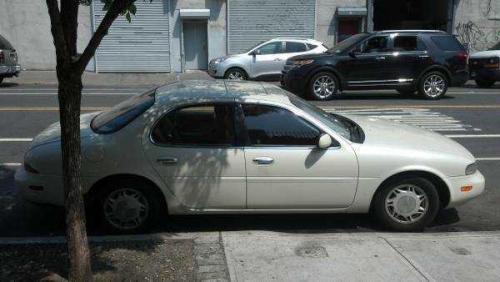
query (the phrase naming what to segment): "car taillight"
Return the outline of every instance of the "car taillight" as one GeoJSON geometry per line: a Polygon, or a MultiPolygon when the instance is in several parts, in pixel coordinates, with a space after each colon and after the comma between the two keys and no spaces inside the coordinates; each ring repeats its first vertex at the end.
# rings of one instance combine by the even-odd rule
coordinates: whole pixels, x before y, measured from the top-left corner
{"type": "Polygon", "coordinates": [[[468,56],[467,52],[463,51],[461,53],[460,51],[457,55],[457,57],[458,57],[460,61],[467,62],[468,58],[468,56]]]}

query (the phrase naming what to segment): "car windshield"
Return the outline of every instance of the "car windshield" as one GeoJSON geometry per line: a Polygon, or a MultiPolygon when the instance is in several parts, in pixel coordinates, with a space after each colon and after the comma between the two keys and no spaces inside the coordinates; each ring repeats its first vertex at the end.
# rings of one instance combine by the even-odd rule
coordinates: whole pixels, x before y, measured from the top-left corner
{"type": "Polygon", "coordinates": [[[488,50],[500,50],[500,42],[498,42],[493,46],[488,50]]]}
{"type": "Polygon", "coordinates": [[[361,33],[352,36],[338,43],[327,51],[329,53],[340,53],[346,50],[357,43],[363,40],[369,36],[369,34],[365,33],[361,33]]]}
{"type": "Polygon", "coordinates": [[[115,132],[127,125],[137,117],[148,109],[154,104],[156,89],[152,89],[140,95],[132,97],[116,105],[107,111],[105,111],[94,117],[91,123],[91,128],[98,133],[110,133],[115,132]]]}
{"type": "Polygon", "coordinates": [[[293,105],[309,114],[315,118],[319,120],[326,125],[343,137],[353,142],[358,143],[362,143],[364,140],[364,134],[361,128],[356,123],[345,117],[338,115],[325,112],[324,110],[309,103],[301,99],[294,95],[290,94],[289,98],[293,105]]]}

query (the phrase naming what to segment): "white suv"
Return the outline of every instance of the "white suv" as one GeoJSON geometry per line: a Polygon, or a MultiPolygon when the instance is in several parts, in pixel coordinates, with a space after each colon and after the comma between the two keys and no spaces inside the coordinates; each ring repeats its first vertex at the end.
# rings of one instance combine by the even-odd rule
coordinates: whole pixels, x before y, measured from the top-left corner
{"type": "Polygon", "coordinates": [[[312,39],[282,38],[275,38],[268,41],[260,43],[250,49],[244,53],[217,58],[210,61],[208,71],[209,75],[216,78],[221,78],[242,80],[264,78],[279,78],[282,70],[287,59],[297,55],[321,53],[325,52],[327,48],[323,43],[312,39]]]}

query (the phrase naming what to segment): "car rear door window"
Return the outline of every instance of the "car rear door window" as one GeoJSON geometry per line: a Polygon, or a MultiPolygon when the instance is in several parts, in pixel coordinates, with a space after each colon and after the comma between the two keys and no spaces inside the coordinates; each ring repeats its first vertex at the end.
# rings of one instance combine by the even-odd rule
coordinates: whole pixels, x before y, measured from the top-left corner
{"type": "Polygon", "coordinates": [[[366,53],[376,53],[385,52],[389,51],[389,45],[388,47],[389,37],[387,36],[375,36],[365,41],[359,45],[356,49],[357,52],[366,53]]]}
{"type": "Polygon", "coordinates": [[[283,45],[281,41],[275,41],[262,46],[258,49],[260,53],[260,55],[264,55],[273,54],[283,53],[283,45]]]}
{"type": "Polygon", "coordinates": [[[254,104],[242,104],[244,116],[244,123],[250,145],[255,146],[281,146],[285,145],[292,146],[296,145],[303,146],[308,145],[315,146],[320,135],[321,131],[311,124],[288,110],[278,107],[268,105],[254,104]]]}
{"type": "Polygon", "coordinates": [[[216,145],[227,146],[235,144],[234,115],[234,105],[229,103],[221,104],[209,104],[189,106],[176,109],[163,116],[157,123],[154,128],[152,134],[152,138],[155,143],[162,144],[181,145],[194,146],[198,145],[205,146],[214,146],[216,145]]]}
{"type": "Polygon", "coordinates": [[[305,52],[307,49],[305,44],[304,43],[296,42],[286,42],[286,53],[303,52],[305,52]]]}
{"type": "Polygon", "coordinates": [[[425,46],[424,46],[422,41],[416,36],[397,36],[395,37],[394,38],[394,51],[423,51],[425,50],[425,46]]]}
{"type": "Polygon", "coordinates": [[[431,39],[438,48],[445,51],[464,51],[465,49],[463,46],[455,37],[451,36],[431,36],[431,39]]]}
{"type": "Polygon", "coordinates": [[[0,50],[12,50],[14,49],[10,43],[4,38],[1,35],[0,38],[0,50]]]}

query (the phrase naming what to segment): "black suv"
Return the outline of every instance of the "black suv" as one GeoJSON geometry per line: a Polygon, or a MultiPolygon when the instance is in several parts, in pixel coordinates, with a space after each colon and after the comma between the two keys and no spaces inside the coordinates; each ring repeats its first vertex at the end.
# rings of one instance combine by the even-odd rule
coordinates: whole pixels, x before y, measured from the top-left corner
{"type": "Polygon", "coordinates": [[[365,89],[395,89],[402,94],[409,95],[417,91],[423,97],[429,99],[439,99],[446,93],[448,86],[461,86],[468,80],[467,61],[468,54],[463,46],[454,36],[441,31],[430,31],[424,30],[418,31],[402,30],[400,31],[383,31],[357,34],[341,42],[323,54],[309,55],[303,55],[290,58],[287,62],[282,73],[281,83],[286,88],[297,94],[306,93],[312,98],[318,100],[329,100],[338,95],[342,90],[365,89]]]}

